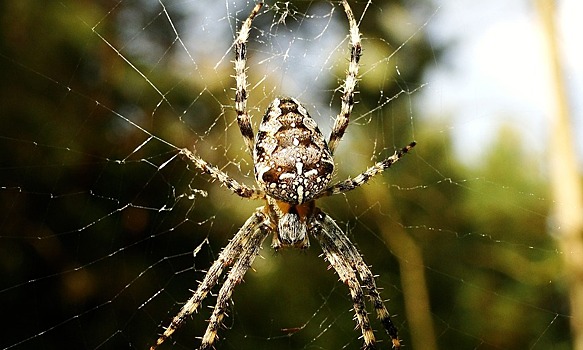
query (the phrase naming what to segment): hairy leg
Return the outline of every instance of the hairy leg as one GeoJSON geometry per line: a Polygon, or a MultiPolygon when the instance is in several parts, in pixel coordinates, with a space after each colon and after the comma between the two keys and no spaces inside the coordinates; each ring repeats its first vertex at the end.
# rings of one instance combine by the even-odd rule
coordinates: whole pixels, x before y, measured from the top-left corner
{"type": "Polygon", "coordinates": [[[409,145],[397,151],[390,157],[382,161],[377,163],[353,179],[348,177],[348,179],[330,186],[320,193],[315,199],[347,192],[359,187],[369,181],[371,178],[389,168],[411,150],[417,143],[412,141],[409,145]]]}
{"type": "Polygon", "coordinates": [[[249,16],[245,21],[242,26],[234,43],[235,56],[234,65],[236,73],[235,76],[236,82],[235,107],[237,114],[237,121],[241,132],[249,152],[252,153],[254,146],[254,133],[251,124],[249,115],[246,108],[247,98],[246,49],[247,51],[247,43],[253,20],[260,10],[263,4],[262,2],[258,2],[253,9],[249,16]]]}
{"type": "Polygon", "coordinates": [[[210,175],[213,178],[219,181],[236,194],[244,198],[255,199],[265,199],[265,194],[263,191],[241,184],[232,178],[227,174],[216,167],[208,163],[188,149],[184,148],[179,152],[187,157],[198,169],[205,173],[210,175]]]}
{"type": "Polygon", "coordinates": [[[215,261],[207,272],[204,278],[192,296],[183,306],[179,312],[173,319],[162,335],[158,339],[155,345],[151,346],[150,350],[154,350],[173,334],[187,319],[192,314],[198,309],[210,290],[217,284],[219,278],[222,273],[224,268],[232,265],[238,261],[242,255],[246,254],[245,248],[248,248],[249,241],[255,237],[260,229],[265,223],[267,219],[263,212],[263,206],[253,214],[241,228],[225,248],[221,252],[217,260],[215,261]]]}
{"type": "Polygon", "coordinates": [[[264,228],[255,231],[247,240],[244,245],[241,254],[238,259],[232,267],[225,282],[221,288],[217,297],[217,301],[205,333],[203,337],[200,350],[211,349],[217,337],[217,332],[221,325],[227,309],[229,301],[235,286],[241,282],[246,272],[249,268],[258,254],[263,242],[267,235],[268,231],[264,228]]]}
{"type": "Polygon", "coordinates": [[[348,286],[353,303],[353,308],[355,313],[357,324],[363,335],[364,345],[364,349],[375,349],[375,339],[365,306],[364,293],[358,281],[355,269],[351,265],[350,254],[335,232],[337,227],[335,224],[331,226],[329,221],[325,219],[326,215],[321,213],[322,219],[315,225],[313,232],[320,244],[327,260],[335,270],[342,281],[348,286]]]}
{"type": "Polygon", "coordinates": [[[329,148],[332,154],[337,147],[339,142],[348,126],[351,112],[354,105],[354,95],[358,77],[359,63],[362,52],[360,33],[353,13],[347,1],[343,0],[343,6],[349,22],[349,40],[351,48],[350,61],[343,87],[343,95],[341,99],[341,111],[337,116],[328,143],[329,148]]]}
{"type": "Polygon", "coordinates": [[[346,259],[352,269],[357,271],[362,283],[366,289],[366,293],[374,308],[378,318],[388,334],[391,338],[393,347],[399,350],[400,346],[400,340],[398,336],[398,331],[396,327],[393,323],[390,315],[381,297],[375,282],[374,276],[370,269],[364,261],[361,255],[356,248],[333,220],[326,213],[320,213],[322,226],[326,228],[331,241],[335,243],[337,250],[342,252],[342,254],[346,259]]]}

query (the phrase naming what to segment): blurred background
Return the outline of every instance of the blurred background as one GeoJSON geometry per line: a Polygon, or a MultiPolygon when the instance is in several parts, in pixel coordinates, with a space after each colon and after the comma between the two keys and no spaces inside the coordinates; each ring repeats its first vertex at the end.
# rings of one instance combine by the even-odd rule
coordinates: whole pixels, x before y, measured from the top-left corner
{"type": "MultiPolygon", "coordinates": [[[[0,349],[147,349],[180,309],[220,251],[261,202],[243,200],[199,172],[177,154],[186,146],[242,182],[253,185],[253,167],[235,122],[232,44],[237,30],[253,6],[253,1],[162,0],[40,1],[0,1],[0,308],[5,318],[0,349]]],[[[583,132],[581,109],[581,46],[575,42],[581,5],[576,1],[358,1],[350,1],[362,33],[363,53],[358,90],[351,123],[335,155],[337,181],[353,176],[415,139],[417,147],[391,169],[356,191],[318,201],[358,247],[374,273],[405,346],[410,349],[583,349],[581,214],[580,170],[583,132]]],[[[354,319],[348,290],[328,266],[315,239],[308,251],[273,252],[267,240],[259,257],[236,290],[216,349],[357,349],[363,346],[354,319]]],[[[342,84],[349,59],[347,19],[338,1],[268,1],[254,22],[248,49],[249,107],[255,127],[274,97],[290,95],[301,100],[327,136],[339,109],[342,84]]],[[[197,348],[214,304],[214,293],[197,313],[161,349],[197,348]]],[[[383,348],[391,343],[372,313],[370,319],[383,348]]]]}

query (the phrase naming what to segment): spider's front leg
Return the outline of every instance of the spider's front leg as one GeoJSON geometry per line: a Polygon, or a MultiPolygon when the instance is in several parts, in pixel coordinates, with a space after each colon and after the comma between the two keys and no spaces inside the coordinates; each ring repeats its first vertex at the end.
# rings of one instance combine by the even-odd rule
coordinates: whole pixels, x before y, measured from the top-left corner
{"type": "Polygon", "coordinates": [[[347,259],[344,252],[341,252],[340,245],[334,237],[330,234],[330,230],[322,225],[312,230],[320,244],[328,262],[335,270],[339,276],[342,282],[346,284],[349,288],[357,323],[362,333],[364,342],[364,349],[375,349],[375,338],[365,306],[364,293],[358,281],[356,273],[347,259]]]}
{"type": "Polygon", "coordinates": [[[335,222],[326,214],[318,210],[314,217],[313,225],[311,230],[318,240],[328,261],[336,271],[344,283],[349,287],[354,306],[357,322],[363,335],[365,349],[375,349],[375,339],[364,304],[364,296],[362,288],[357,279],[357,273],[366,289],[367,294],[375,309],[377,316],[391,338],[393,347],[398,350],[401,345],[397,329],[393,323],[375,284],[374,276],[364,261],[361,255],[335,222]]]}
{"type": "MultiPolygon", "coordinates": [[[[265,226],[268,219],[263,212],[263,207],[261,207],[250,217],[219,255],[218,259],[214,262],[192,296],[183,306],[180,311],[173,319],[162,335],[158,339],[155,345],[151,346],[149,350],[154,350],[173,334],[188,318],[192,314],[198,309],[210,290],[216,285],[222,273],[224,268],[232,265],[241,266],[241,260],[248,261],[250,252],[254,253],[253,246],[258,236],[265,235],[265,226]]],[[[235,270],[240,271],[240,266],[235,270]]]]}
{"type": "Polygon", "coordinates": [[[241,254],[232,267],[225,282],[221,288],[217,297],[217,301],[209,322],[208,326],[203,337],[200,350],[204,350],[211,349],[217,337],[217,332],[221,325],[227,309],[229,300],[236,285],[242,281],[246,272],[251,266],[255,258],[258,254],[263,242],[271,230],[266,226],[260,225],[246,241],[243,247],[241,254]]]}

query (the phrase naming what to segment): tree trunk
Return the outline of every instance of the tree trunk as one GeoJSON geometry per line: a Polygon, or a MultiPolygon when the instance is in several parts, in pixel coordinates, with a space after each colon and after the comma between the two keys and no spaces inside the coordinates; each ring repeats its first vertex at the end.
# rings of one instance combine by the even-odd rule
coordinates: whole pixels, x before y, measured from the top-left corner
{"type": "Polygon", "coordinates": [[[557,238],[564,260],[566,277],[568,281],[571,312],[571,326],[574,350],[583,350],[583,194],[580,175],[578,171],[577,159],[571,133],[569,107],[562,69],[560,52],[558,45],[555,18],[555,0],[536,0],[537,9],[541,18],[542,30],[546,40],[549,72],[552,84],[551,107],[549,114],[550,129],[548,154],[549,174],[551,182],[551,191],[553,200],[551,233],[557,238]]]}

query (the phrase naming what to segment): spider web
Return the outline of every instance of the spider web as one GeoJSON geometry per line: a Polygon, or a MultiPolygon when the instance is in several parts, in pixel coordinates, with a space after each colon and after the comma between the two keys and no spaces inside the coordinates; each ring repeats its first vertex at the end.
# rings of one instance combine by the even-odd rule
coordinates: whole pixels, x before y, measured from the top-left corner
{"type": "MultiPolygon", "coordinates": [[[[3,63],[0,189],[0,303],[5,319],[0,349],[92,349],[149,348],[189,296],[221,249],[261,202],[242,200],[192,167],[177,154],[181,147],[195,148],[197,154],[246,184],[253,184],[252,164],[235,121],[232,40],[253,4],[246,1],[105,1],[91,4],[66,0],[41,4],[25,1],[4,5],[1,58],[3,63]]],[[[370,264],[405,344],[411,348],[508,349],[570,348],[568,295],[560,266],[562,254],[546,231],[550,201],[539,160],[517,141],[516,129],[504,129],[480,161],[468,165],[458,159],[450,131],[456,127],[445,111],[422,117],[421,98],[437,94],[424,72],[443,65],[442,53],[448,49],[431,41],[430,23],[440,10],[431,3],[404,4],[396,1],[351,2],[363,35],[363,55],[357,101],[349,128],[336,153],[336,180],[352,177],[414,139],[419,143],[411,154],[361,189],[317,202],[345,230],[370,264]]],[[[314,241],[307,252],[286,251],[276,254],[266,245],[234,295],[217,348],[222,349],[353,349],[362,346],[359,331],[355,329],[348,291],[321,256],[314,241]]],[[[339,4],[321,1],[269,2],[253,23],[249,46],[249,107],[255,128],[269,102],[278,96],[294,96],[303,103],[327,136],[337,112],[349,56],[346,18],[339,4]]],[[[196,348],[215,298],[210,296],[201,310],[167,342],[166,348],[196,348]]],[[[378,338],[389,344],[380,324],[370,316],[378,338]]]]}

